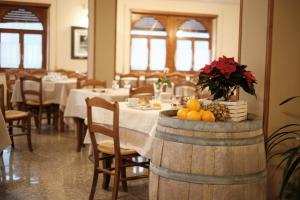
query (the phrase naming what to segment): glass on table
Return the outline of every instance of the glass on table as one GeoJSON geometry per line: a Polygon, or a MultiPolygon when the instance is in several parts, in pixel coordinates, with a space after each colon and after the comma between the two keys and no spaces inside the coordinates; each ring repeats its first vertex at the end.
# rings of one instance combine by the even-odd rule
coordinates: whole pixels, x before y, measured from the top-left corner
{"type": "Polygon", "coordinates": [[[119,85],[117,80],[113,80],[112,83],[112,89],[115,89],[113,90],[119,89],[119,85]]]}
{"type": "Polygon", "coordinates": [[[129,89],[131,88],[131,85],[129,80],[125,80],[124,83],[124,88],[129,89]]]}

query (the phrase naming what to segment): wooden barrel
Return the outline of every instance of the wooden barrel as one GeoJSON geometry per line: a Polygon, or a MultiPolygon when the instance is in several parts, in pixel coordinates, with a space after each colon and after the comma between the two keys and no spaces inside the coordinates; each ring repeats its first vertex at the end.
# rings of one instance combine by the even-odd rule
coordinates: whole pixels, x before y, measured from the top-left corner
{"type": "Polygon", "coordinates": [[[241,122],[208,122],[181,120],[174,117],[177,111],[162,111],[160,114],[156,131],[156,135],[153,144],[153,153],[150,168],[150,183],[149,194],[150,200],[255,200],[262,200],[266,199],[266,162],[264,142],[264,137],[261,130],[262,125],[261,120],[249,115],[248,120],[241,122]]]}

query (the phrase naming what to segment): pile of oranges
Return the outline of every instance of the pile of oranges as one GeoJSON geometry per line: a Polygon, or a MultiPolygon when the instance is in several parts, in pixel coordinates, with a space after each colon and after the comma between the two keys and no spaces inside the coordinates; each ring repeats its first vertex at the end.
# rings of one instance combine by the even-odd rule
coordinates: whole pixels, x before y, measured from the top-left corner
{"type": "Polygon", "coordinates": [[[201,106],[199,100],[192,98],[193,99],[189,99],[187,103],[187,108],[182,108],[178,110],[177,115],[178,118],[181,119],[191,120],[198,121],[202,120],[203,121],[213,122],[215,121],[215,117],[213,113],[212,112],[201,109],[201,106]]]}

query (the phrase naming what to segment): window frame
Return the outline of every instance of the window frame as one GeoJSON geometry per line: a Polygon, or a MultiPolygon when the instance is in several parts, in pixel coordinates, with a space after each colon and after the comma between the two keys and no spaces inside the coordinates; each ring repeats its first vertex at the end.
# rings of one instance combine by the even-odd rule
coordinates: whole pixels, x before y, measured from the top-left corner
{"type": "MultiPolygon", "coordinates": [[[[131,67],[131,61],[130,64],[130,72],[136,73],[143,72],[149,73],[156,72],[161,72],[164,70],[151,70],[150,67],[150,50],[151,46],[150,43],[151,39],[165,39],[166,41],[166,46],[167,44],[167,40],[168,34],[165,36],[156,36],[144,35],[140,35],[130,34],[130,51],[129,55],[131,59],[131,53],[132,39],[135,38],[145,38],[147,39],[148,55],[148,61],[146,70],[132,70],[131,67]]],[[[155,16],[146,14],[135,14],[130,16],[132,20],[131,23],[131,27],[130,31],[134,29],[134,25],[141,19],[143,18],[150,17],[154,18],[160,22],[165,28],[165,30],[167,33],[165,24],[166,24],[165,18],[164,16],[156,15],[155,16]]],[[[166,52],[167,50],[167,45],[166,47],[166,52]]],[[[166,54],[167,56],[167,51],[166,54]]],[[[140,30],[142,30],[141,28],[140,30]]],[[[147,30],[146,28],[145,30],[147,30]]],[[[167,63],[166,64],[167,66],[167,63]]]]}
{"type": "MultiPolygon", "coordinates": [[[[176,50],[176,46],[177,40],[192,40],[193,55],[192,56],[192,69],[189,71],[178,71],[178,72],[190,74],[198,73],[199,72],[194,70],[194,45],[195,41],[209,41],[209,48],[212,52],[213,42],[213,34],[212,30],[213,24],[213,20],[217,18],[217,15],[203,14],[182,13],[168,12],[151,11],[139,10],[131,10],[131,26],[130,31],[134,29],[134,24],[139,20],[145,17],[152,17],[160,21],[165,28],[166,33],[167,31],[167,36],[148,36],[132,35],[130,32],[130,47],[129,60],[131,60],[131,52],[132,38],[136,37],[143,38],[147,37],[149,50],[148,55],[148,66],[146,70],[135,70],[131,69],[131,61],[129,64],[129,71],[133,73],[139,73],[143,72],[148,73],[162,72],[157,70],[150,70],[149,61],[150,63],[150,38],[161,38],[166,39],[166,68],[168,68],[170,72],[176,72],[175,59],[176,50]],[[196,19],[195,20],[201,23],[206,27],[210,37],[206,39],[207,38],[177,37],[176,34],[182,24],[187,21],[192,19],[196,19]]],[[[212,60],[213,53],[210,53],[210,59],[212,60]]]]}
{"type": "MultiPolygon", "coordinates": [[[[43,27],[43,30],[34,30],[18,29],[14,29],[0,28],[0,34],[3,33],[18,33],[19,35],[20,49],[20,63],[18,67],[19,68],[11,68],[3,66],[4,67],[0,66],[0,71],[12,69],[19,70],[36,70],[47,69],[48,57],[47,58],[48,45],[47,47],[48,41],[47,43],[48,37],[48,9],[50,6],[50,4],[38,3],[16,2],[0,2],[0,22],[14,22],[13,20],[9,21],[5,20],[3,20],[3,17],[10,12],[16,10],[20,9],[24,9],[31,12],[37,17],[40,19],[39,23],[41,23],[43,27]],[[41,68],[24,68],[24,35],[27,34],[38,34],[42,36],[42,63],[41,68]]],[[[32,22],[30,21],[21,21],[24,22],[32,22]]]]}
{"type": "MultiPolygon", "coordinates": [[[[209,50],[212,51],[212,20],[208,21],[208,19],[199,18],[195,18],[193,17],[189,18],[185,17],[184,21],[180,24],[176,32],[179,31],[179,27],[189,20],[194,19],[198,22],[204,25],[210,37],[208,38],[204,38],[186,37],[177,37],[176,35],[176,45],[178,40],[191,40],[192,42],[192,69],[188,71],[179,71],[182,72],[187,72],[192,73],[197,72],[194,68],[195,44],[196,41],[208,41],[209,43],[209,50]]],[[[212,60],[212,52],[210,55],[210,60],[212,60]]],[[[176,68],[176,66],[174,66],[174,70],[177,71],[176,68]]],[[[174,54],[174,58],[175,60],[175,56],[174,54]]],[[[189,31],[192,32],[194,31],[189,31]]],[[[176,52],[176,47],[175,50],[176,52]]]]}

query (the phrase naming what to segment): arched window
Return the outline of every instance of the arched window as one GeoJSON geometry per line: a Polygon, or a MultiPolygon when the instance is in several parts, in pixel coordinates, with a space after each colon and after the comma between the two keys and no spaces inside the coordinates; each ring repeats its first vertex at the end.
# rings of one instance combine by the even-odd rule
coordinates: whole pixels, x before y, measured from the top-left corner
{"type": "Polygon", "coordinates": [[[195,19],[189,19],[183,23],[178,29],[176,33],[176,44],[175,63],[175,67],[177,71],[198,71],[207,64],[210,63],[211,59],[210,51],[211,47],[211,36],[209,31],[205,24],[200,22],[195,19]]]}
{"type": "Polygon", "coordinates": [[[133,22],[130,34],[131,34],[131,70],[141,70],[145,71],[148,70],[155,71],[159,71],[164,69],[166,65],[166,39],[167,33],[164,26],[160,21],[160,20],[154,17],[149,17],[145,16],[133,22]]]}
{"type": "Polygon", "coordinates": [[[46,29],[47,25],[47,9],[48,5],[43,6],[39,4],[39,6],[19,5],[5,3],[1,4],[0,2],[1,7],[0,8],[0,68],[14,68],[35,69],[46,68],[46,57],[47,33],[46,29]]]}

